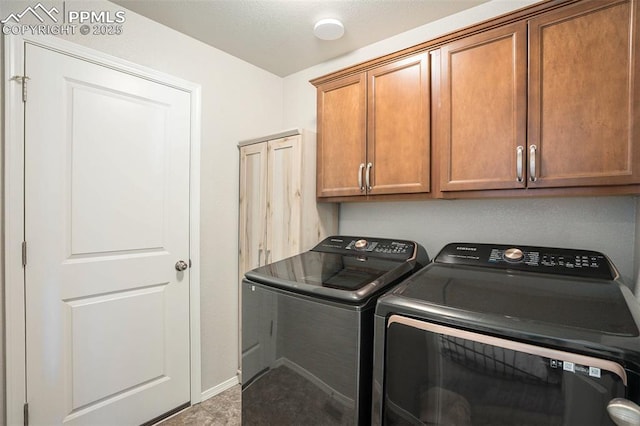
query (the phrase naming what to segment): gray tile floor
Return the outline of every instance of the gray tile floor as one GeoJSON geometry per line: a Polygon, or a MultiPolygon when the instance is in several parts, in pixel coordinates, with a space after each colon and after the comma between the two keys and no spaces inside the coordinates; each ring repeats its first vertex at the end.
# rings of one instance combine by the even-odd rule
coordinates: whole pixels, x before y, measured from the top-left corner
{"type": "Polygon", "coordinates": [[[241,385],[237,385],[184,411],[156,425],[157,426],[238,426],[241,424],[241,385]]]}

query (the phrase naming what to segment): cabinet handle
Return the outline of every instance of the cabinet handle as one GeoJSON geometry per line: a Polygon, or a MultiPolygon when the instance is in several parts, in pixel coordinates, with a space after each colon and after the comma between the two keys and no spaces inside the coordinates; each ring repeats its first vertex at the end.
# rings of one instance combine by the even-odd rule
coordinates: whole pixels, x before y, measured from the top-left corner
{"type": "Polygon", "coordinates": [[[261,263],[261,261],[262,249],[259,249],[258,252],[258,266],[262,266],[261,263]]]}
{"type": "Polygon", "coordinates": [[[530,181],[534,183],[537,179],[536,164],[536,153],[537,149],[536,145],[531,145],[529,149],[529,171],[530,181]]]}
{"type": "Polygon", "coordinates": [[[363,185],[363,171],[365,167],[365,163],[361,163],[359,167],[358,174],[358,185],[360,189],[361,193],[365,191],[365,187],[363,185]]]}
{"type": "Polygon", "coordinates": [[[373,164],[369,162],[367,165],[366,170],[366,177],[365,179],[366,183],[367,191],[371,191],[372,189],[372,187],[370,181],[370,173],[373,166],[373,164]]]}
{"type": "Polygon", "coordinates": [[[267,264],[270,262],[269,258],[270,260],[271,254],[271,250],[266,250],[265,260],[265,264],[267,264]]]}
{"type": "Polygon", "coordinates": [[[516,163],[517,171],[517,181],[519,182],[523,182],[523,153],[524,149],[523,146],[518,146],[517,149],[517,159],[516,163]]]}

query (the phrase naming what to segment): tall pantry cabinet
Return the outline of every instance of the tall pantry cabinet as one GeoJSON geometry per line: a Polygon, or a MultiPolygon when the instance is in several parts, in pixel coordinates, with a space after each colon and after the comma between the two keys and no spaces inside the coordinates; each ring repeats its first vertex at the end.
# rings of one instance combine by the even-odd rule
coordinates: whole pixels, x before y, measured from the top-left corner
{"type": "Polygon", "coordinates": [[[317,203],[315,189],[316,165],[316,141],[315,134],[304,130],[296,129],[239,143],[240,157],[239,265],[239,276],[241,280],[245,272],[260,266],[294,255],[311,248],[325,237],[337,232],[338,210],[337,204],[317,203]]]}

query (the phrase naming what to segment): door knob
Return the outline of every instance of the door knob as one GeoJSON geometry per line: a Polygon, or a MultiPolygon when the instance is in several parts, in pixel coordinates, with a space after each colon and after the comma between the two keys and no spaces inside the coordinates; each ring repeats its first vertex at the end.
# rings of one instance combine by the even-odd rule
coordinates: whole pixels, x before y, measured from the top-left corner
{"type": "Polygon", "coordinates": [[[175,269],[180,272],[184,271],[185,270],[189,267],[188,263],[182,260],[178,260],[175,265],[175,269]]]}

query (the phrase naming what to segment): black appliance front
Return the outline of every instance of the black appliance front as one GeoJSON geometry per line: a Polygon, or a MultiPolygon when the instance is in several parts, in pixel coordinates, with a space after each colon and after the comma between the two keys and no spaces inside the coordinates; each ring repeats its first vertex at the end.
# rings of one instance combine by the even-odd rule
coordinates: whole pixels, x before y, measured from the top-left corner
{"type": "Polygon", "coordinates": [[[375,334],[372,424],[397,425],[557,425],[614,425],[608,411],[640,420],[636,403],[640,402],[640,342],[638,330],[640,310],[634,296],[620,280],[611,262],[601,253],[553,248],[457,243],[446,246],[430,265],[415,274],[379,299],[375,317],[375,334]]]}
{"type": "Polygon", "coordinates": [[[427,263],[428,258],[423,247],[411,241],[356,237],[336,236],[326,239],[310,251],[247,272],[242,285],[242,425],[369,425],[370,421],[374,309],[378,295],[427,263]]]}

